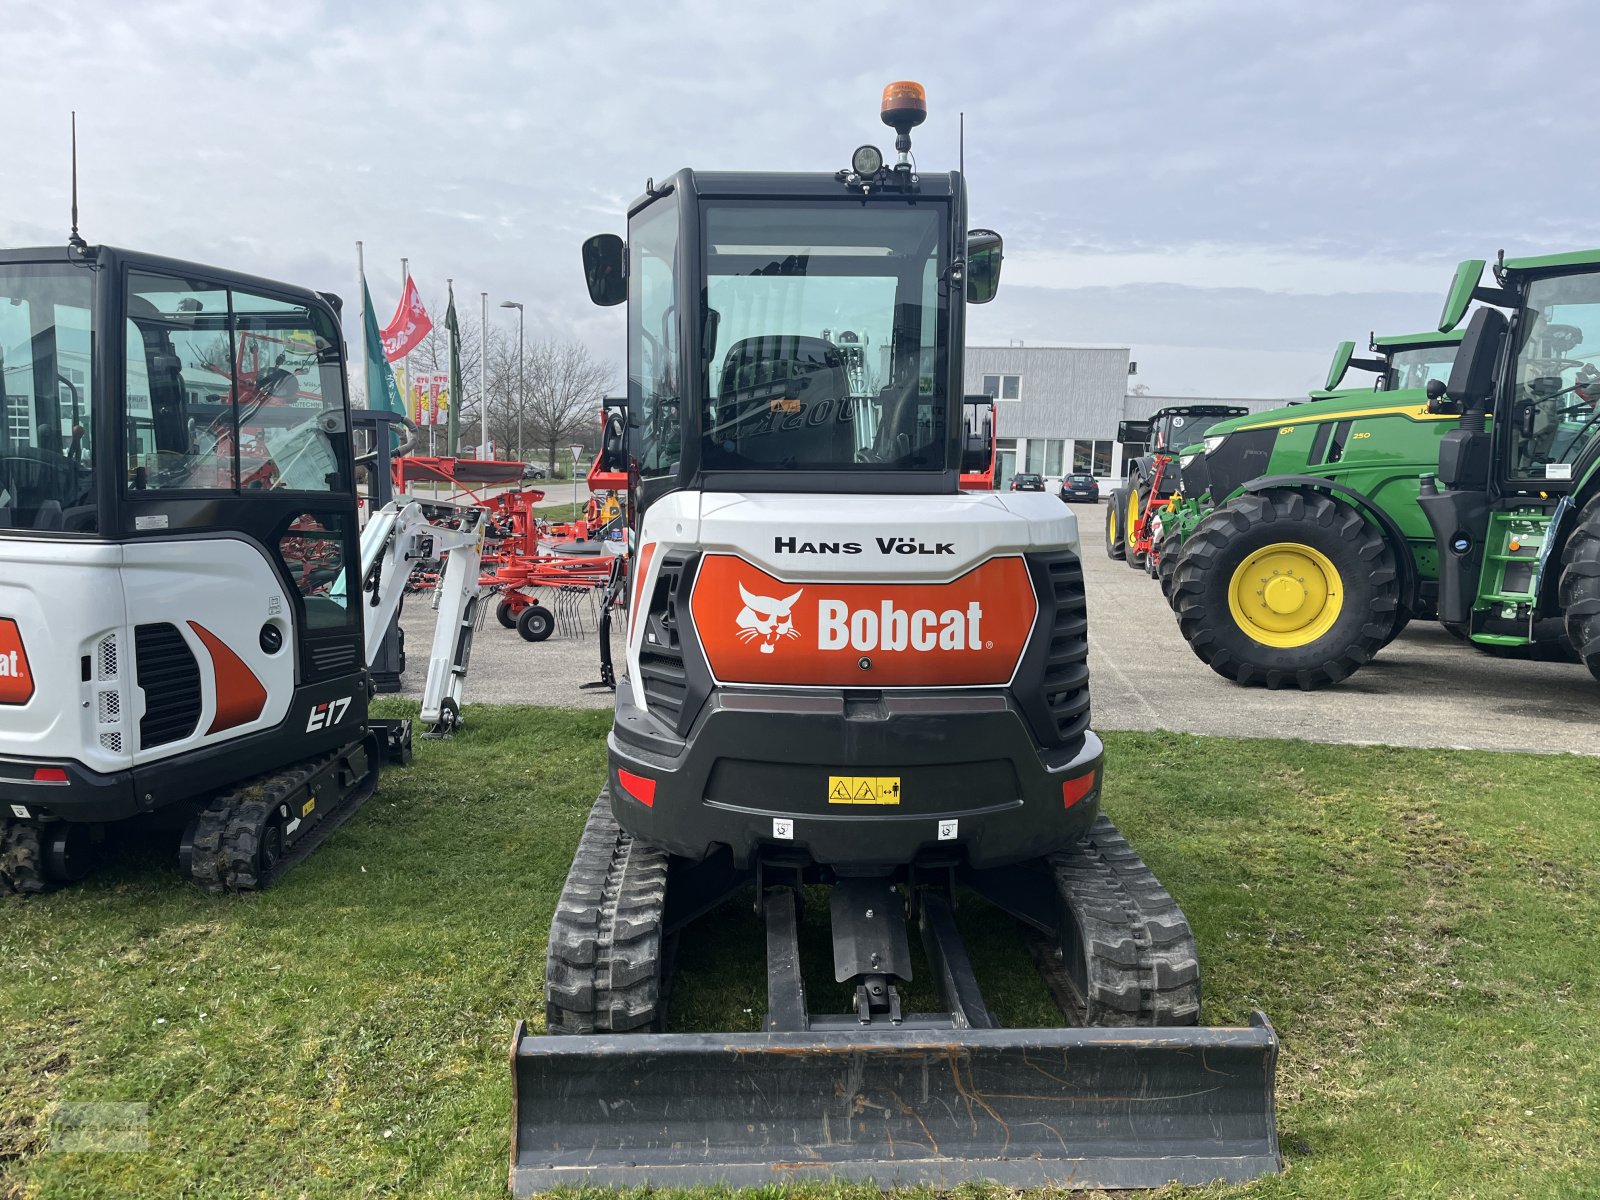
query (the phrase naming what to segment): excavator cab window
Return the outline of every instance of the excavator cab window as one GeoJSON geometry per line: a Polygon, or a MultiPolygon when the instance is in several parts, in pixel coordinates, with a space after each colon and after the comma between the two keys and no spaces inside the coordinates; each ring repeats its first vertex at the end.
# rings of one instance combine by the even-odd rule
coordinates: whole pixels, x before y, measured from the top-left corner
{"type": "Polygon", "coordinates": [[[92,416],[92,273],[66,265],[7,264],[0,267],[0,535],[20,530],[54,533],[93,533],[97,527],[91,454],[94,430],[92,416]]]}
{"type": "Polygon", "coordinates": [[[129,458],[128,485],[132,491],[251,491],[348,492],[338,439],[347,435],[343,418],[343,384],[337,346],[339,334],[327,313],[285,300],[231,289],[209,281],[130,271],[127,293],[126,446],[129,458]]]}
{"type": "Polygon", "coordinates": [[[703,373],[702,465],[709,470],[945,470],[949,435],[944,376],[949,289],[943,281],[945,212],[938,204],[782,201],[708,201],[703,208],[705,324],[703,373]]]}
{"type": "Polygon", "coordinates": [[[631,221],[629,242],[629,404],[639,471],[646,478],[675,473],[682,446],[681,373],[677,303],[679,205],[676,197],[668,195],[656,201],[631,221]]]}

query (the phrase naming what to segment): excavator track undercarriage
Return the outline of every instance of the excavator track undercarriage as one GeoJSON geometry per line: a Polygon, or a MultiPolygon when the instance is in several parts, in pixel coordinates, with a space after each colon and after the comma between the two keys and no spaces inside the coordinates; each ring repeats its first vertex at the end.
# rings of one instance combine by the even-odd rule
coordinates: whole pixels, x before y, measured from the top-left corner
{"type": "Polygon", "coordinates": [[[519,1024],[511,1052],[518,1099],[511,1186],[519,1196],[566,1184],[671,1185],[717,1181],[743,1187],[806,1174],[945,1186],[983,1178],[1023,1187],[1067,1180],[1079,1187],[1141,1187],[1249,1178],[1277,1165],[1272,1089],[1277,1037],[1259,1013],[1243,1028],[1201,1028],[1198,955],[1182,911],[1105,816],[1081,842],[1044,860],[979,873],[938,865],[892,876],[847,876],[831,880],[835,978],[854,989],[849,1012],[812,1013],[801,978],[799,929],[803,887],[817,875],[779,860],[745,873],[682,861],[636,841],[618,827],[603,792],[591,813],[553,919],[547,968],[546,1017],[549,1036],[530,1036],[519,1024]],[[686,922],[752,883],[767,932],[768,1010],[757,1033],[664,1033],[672,942],[686,922]],[[957,882],[1023,920],[1046,982],[1074,1026],[1004,1030],[985,1000],[955,923],[957,882]],[[912,976],[906,916],[915,922],[944,1012],[910,1012],[899,990],[912,976]]]}

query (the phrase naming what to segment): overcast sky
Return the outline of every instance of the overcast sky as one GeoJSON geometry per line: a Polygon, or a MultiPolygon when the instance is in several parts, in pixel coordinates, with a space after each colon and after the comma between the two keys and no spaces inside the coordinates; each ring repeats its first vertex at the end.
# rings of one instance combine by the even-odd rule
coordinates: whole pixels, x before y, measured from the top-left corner
{"type": "Polygon", "coordinates": [[[397,303],[402,255],[431,299],[452,275],[465,318],[489,292],[491,320],[515,324],[500,299],[525,301],[529,336],[577,337],[620,365],[621,317],[588,305],[577,249],[586,234],[623,230],[626,203],[675,168],[835,170],[862,141],[893,144],[876,115],[883,84],[906,77],[926,84],[931,115],[914,140],[924,170],[956,166],[958,111],[966,111],[971,220],[1007,237],[1002,292],[971,321],[972,343],[1128,345],[1151,392],[1164,395],[1291,396],[1319,384],[1336,341],[1431,327],[1456,260],[1600,246],[1599,6],[1583,0],[1328,4],[1243,0],[1100,0],[1096,3],[663,2],[372,4],[3,0],[5,149],[0,158],[0,240],[9,245],[60,244],[68,230],[68,111],[78,109],[82,230],[88,239],[224,265],[341,293],[355,312],[355,240],[364,240],[375,306],[385,321],[397,303]]]}

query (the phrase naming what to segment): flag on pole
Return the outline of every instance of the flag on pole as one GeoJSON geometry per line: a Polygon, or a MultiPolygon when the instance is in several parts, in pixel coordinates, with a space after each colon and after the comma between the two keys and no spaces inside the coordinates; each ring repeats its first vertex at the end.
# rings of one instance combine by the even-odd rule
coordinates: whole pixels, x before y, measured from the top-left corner
{"type": "Polygon", "coordinates": [[[367,398],[368,407],[402,413],[406,412],[406,406],[384,353],[382,339],[373,309],[370,293],[363,276],[362,282],[364,305],[364,333],[366,346],[367,398]]]}
{"type": "Polygon", "coordinates": [[[453,292],[453,282],[448,285],[449,295],[445,326],[449,334],[450,354],[449,403],[447,421],[447,456],[454,457],[458,454],[459,432],[459,407],[463,399],[462,383],[460,362],[459,327],[453,292]]]}
{"type": "Polygon", "coordinates": [[[388,361],[392,363],[409,355],[432,329],[432,323],[416,287],[414,279],[408,276],[396,315],[382,333],[383,351],[388,361]]]}

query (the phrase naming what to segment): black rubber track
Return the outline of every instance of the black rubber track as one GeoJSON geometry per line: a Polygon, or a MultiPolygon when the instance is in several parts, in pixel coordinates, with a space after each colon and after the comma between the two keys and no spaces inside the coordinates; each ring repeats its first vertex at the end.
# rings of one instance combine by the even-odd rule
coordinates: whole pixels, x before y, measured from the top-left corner
{"type": "Polygon", "coordinates": [[[1591,674],[1600,680],[1600,497],[1583,507],[1561,554],[1562,571],[1558,591],[1568,641],[1591,674]]]}
{"type": "Polygon", "coordinates": [[[0,824],[0,894],[19,893],[37,894],[48,890],[49,886],[44,870],[41,836],[38,826],[7,820],[0,824]]]}
{"type": "Polygon", "coordinates": [[[607,791],[602,791],[591,811],[552,919],[546,965],[546,1021],[549,1034],[581,1034],[659,1029],[664,1018],[662,918],[665,910],[669,857],[662,849],[637,843],[616,824],[607,791]]]}
{"type": "Polygon", "coordinates": [[[1309,691],[1340,682],[1369,661],[1381,649],[1394,625],[1399,601],[1398,574],[1394,552],[1379,531],[1350,506],[1316,491],[1274,490],[1240,496],[1214,510],[1193,530],[1174,574],[1173,603],[1180,629],[1197,656],[1219,674],[1238,683],[1275,689],[1292,685],[1309,691]],[[1228,591],[1235,569],[1253,551],[1280,541],[1310,546],[1327,556],[1339,571],[1345,589],[1339,618],[1323,636],[1304,646],[1283,648],[1261,644],[1238,626],[1229,608],[1228,591]]]}
{"type": "Polygon", "coordinates": [[[378,774],[376,753],[372,754],[369,773],[266,871],[258,853],[268,827],[279,819],[278,808],[286,804],[292,814],[300,812],[309,796],[312,782],[331,767],[339,755],[322,756],[272,774],[253,779],[216,798],[197,816],[189,847],[189,870],[194,881],[209,892],[260,891],[306,858],[361,807],[376,789],[378,774]]]}
{"type": "Polygon", "coordinates": [[[1123,489],[1113,489],[1110,495],[1106,520],[1106,548],[1108,557],[1114,560],[1123,560],[1125,552],[1124,531],[1122,527],[1126,496],[1123,489]]]}
{"type": "Polygon", "coordinates": [[[1069,991],[1069,1014],[1087,1026],[1181,1026],[1198,1024],[1201,1004],[1200,968],[1196,944],[1184,913],[1107,817],[1101,814],[1080,843],[1049,858],[1064,909],[1062,948],[1067,961],[1059,975],[1069,991]]]}

